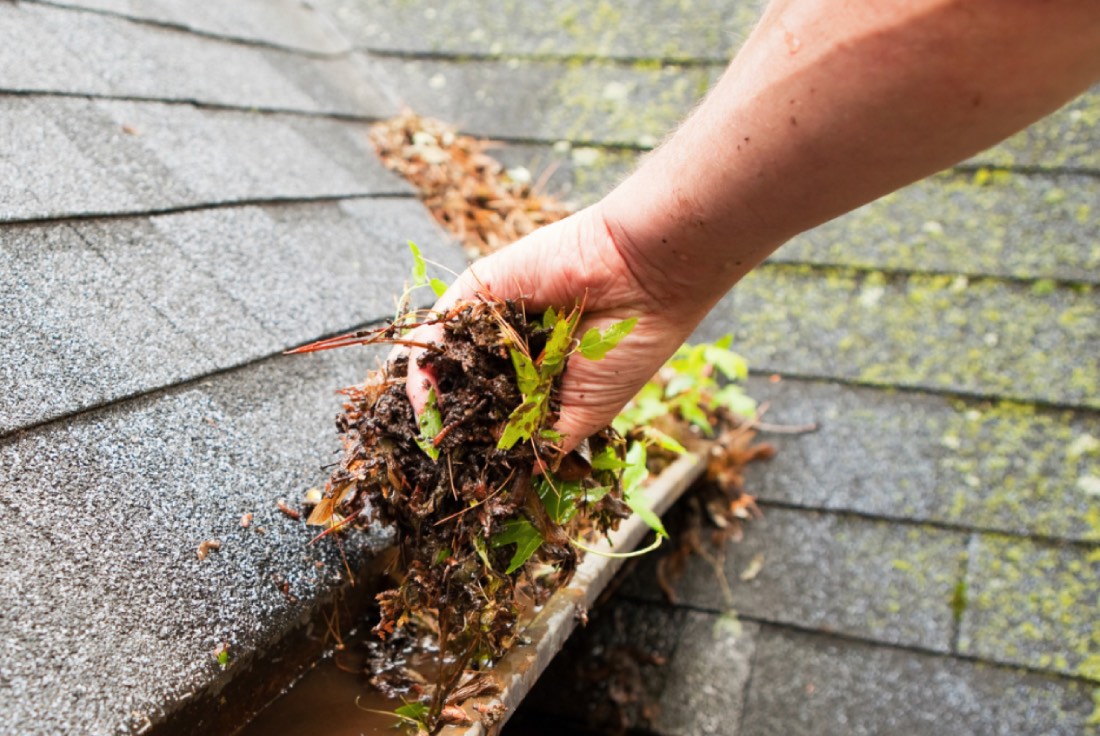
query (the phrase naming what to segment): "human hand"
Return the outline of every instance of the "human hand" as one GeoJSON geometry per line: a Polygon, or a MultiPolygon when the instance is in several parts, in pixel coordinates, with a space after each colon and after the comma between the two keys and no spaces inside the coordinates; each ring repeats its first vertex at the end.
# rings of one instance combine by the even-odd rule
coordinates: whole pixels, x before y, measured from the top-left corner
{"type": "MultiPolygon", "coordinates": [[[[526,309],[536,313],[551,307],[568,309],[583,300],[584,310],[577,334],[633,317],[639,319],[632,332],[600,361],[592,362],[575,353],[562,378],[560,418],[556,428],[564,437],[563,448],[567,452],[588,436],[606,426],[684,340],[701,317],[685,298],[683,305],[674,304],[635,278],[640,269],[629,263],[598,205],[541,229],[510,246],[479,261],[460,276],[434,307],[443,312],[458,301],[474,298],[480,291],[504,299],[522,299],[526,309]]],[[[422,348],[411,349],[406,391],[418,416],[423,410],[435,377],[416,364],[422,348]]],[[[410,338],[426,344],[442,337],[442,326],[437,325],[416,329],[410,338]]]]}

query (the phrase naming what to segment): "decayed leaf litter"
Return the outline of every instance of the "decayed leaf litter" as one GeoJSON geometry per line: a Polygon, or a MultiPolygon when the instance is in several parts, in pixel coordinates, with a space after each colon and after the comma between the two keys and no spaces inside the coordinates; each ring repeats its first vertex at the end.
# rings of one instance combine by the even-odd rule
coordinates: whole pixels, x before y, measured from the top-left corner
{"type": "Polygon", "coordinates": [[[570,214],[570,209],[552,197],[542,194],[539,180],[533,182],[526,171],[509,173],[502,164],[487,153],[494,146],[491,142],[457,134],[454,129],[440,122],[407,112],[399,116],[373,126],[369,136],[385,165],[403,176],[418,188],[422,200],[437,221],[462,242],[471,259],[503,247],[542,226],[564,218],[570,214]]]}

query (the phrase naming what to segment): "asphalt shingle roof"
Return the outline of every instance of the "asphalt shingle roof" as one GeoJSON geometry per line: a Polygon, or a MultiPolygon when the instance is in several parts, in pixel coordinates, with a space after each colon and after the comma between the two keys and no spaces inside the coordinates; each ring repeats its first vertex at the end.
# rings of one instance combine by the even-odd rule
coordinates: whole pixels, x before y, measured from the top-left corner
{"type": "MultiPolygon", "coordinates": [[[[460,4],[269,0],[216,1],[28,0],[0,6],[0,383],[0,650],[0,731],[126,733],[167,724],[233,681],[334,595],[339,556],[273,507],[323,479],[333,440],[334,388],[355,381],[378,356],[366,350],[288,359],[285,348],[384,318],[405,273],[404,242],[414,238],[433,259],[458,269],[461,261],[403,183],[381,168],[365,138],[365,122],[394,113],[401,103],[515,145],[500,152],[508,165],[525,165],[581,204],[599,196],[691,108],[751,26],[758,4],[709,0],[686,15],[678,2],[506,4],[493,13],[460,4]],[[200,562],[195,549],[212,537],[223,547],[200,562]],[[231,649],[225,672],[212,655],[224,641],[231,649]]],[[[1097,625],[1100,453],[1097,187],[1100,175],[1100,90],[1094,89],[1049,118],[965,163],[795,239],[734,291],[701,328],[700,336],[729,332],[757,371],[787,376],[778,384],[758,376],[751,392],[771,402],[771,422],[822,422],[818,434],[775,437],[781,454],[749,475],[767,516],[727,549],[724,572],[742,622],[733,626],[710,564],[695,559],[679,584],[680,606],[660,602],[648,559],[609,610],[594,614],[587,643],[653,649],[669,662],[647,669],[655,734],[941,732],[944,726],[984,733],[1086,733],[1100,675],[1097,625]],[[756,554],[765,565],[751,582],[739,578],[756,554]]],[[[581,716],[592,700],[543,686],[535,707],[581,716]]]]}
{"type": "MultiPolygon", "coordinates": [[[[44,3],[0,4],[0,181],[0,467],[0,684],[0,731],[7,733],[145,733],[152,725],[202,732],[212,720],[179,715],[197,703],[214,715],[217,693],[240,676],[271,671],[274,646],[322,612],[343,589],[344,558],[336,547],[307,545],[313,533],[276,510],[277,498],[296,503],[307,488],[321,483],[337,445],[331,419],[340,407],[335,388],[359,381],[382,354],[364,350],[284,358],[284,349],[386,318],[408,272],[407,239],[416,240],[430,258],[459,270],[462,259],[403,182],[384,170],[366,139],[366,122],[397,110],[363,56],[353,53],[327,21],[298,3],[187,4],[159,3],[87,3],[108,13],[44,3]],[[213,538],[222,546],[200,561],[199,544],[213,538]],[[224,644],[230,648],[224,671],[213,655],[224,644]],[[143,20],[125,18],[140,4],[143,20]]],[[[347,565],[358,571],[389,538],[377,530],[349,541],[347,565]]],[[[280,687],[289,670],[258,684],[280,687]]]]}

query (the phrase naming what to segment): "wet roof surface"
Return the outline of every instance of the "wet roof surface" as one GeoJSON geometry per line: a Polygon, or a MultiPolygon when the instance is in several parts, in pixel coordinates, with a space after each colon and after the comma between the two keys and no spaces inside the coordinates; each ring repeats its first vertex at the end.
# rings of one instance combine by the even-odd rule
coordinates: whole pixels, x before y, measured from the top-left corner
{"type": "MultiPolygon", "coordinates": [[[[337,588],[333,550],[306,546],[309,532],[274,509],[318,482],[335,446],[333,389],[359,379],[377,356],[367,351],[283,358],[285,348],[384,318],[405,275],[405,240],[414,239],[435,259],[457,268],[462,260],[402,183],[381,168],[365,139],[365,122],[393,114],[404,103],[475,133],[516,142],[500,156],[537,173],[554,167],[550,185],[580,204],[600,196],[698,100],[752,24],[758,4],[707,0],[688,13],[674,2],[504,4],[483,12],[481,5],[340,0],[149,3],[124,0],[0,3],[0,355],[0,580],[0,731],[25,733],[133,733],[163,721],[196,695],[217,690],[337,588]],[[200,562],[195,550],[205,539],[220,539],[222,548],[200,562]],[[228,642],[230,666],[223,672],[212,653],[228,642]],[[275,573],[290,580],[293,599],[270,581],[275,573]]],[[[705,322],[700,335],[729,333],[760,375],[751,392],[771,402],[771,422],[822,422],[816,435],[773,437],[781,452],[749,476],[766,514],[726,556],[741,625],[729,626],[710,566],[696,559],[680,582],[679,606],[657,596],[651,559],[640,565],[610,609],[594,614],[585,653],[627,639],[668,659],[646,679],[658,712],[642,724],[656,734],[874,733],[1079,733],[1086,729],[1100,675],[1100,637],[1095,614],[1100,587],[1100,323],[1095,285],[1100,278],[1100,91],[1093,90],[1053,116],[950,172],[928,179],[795,239],[734,291],[705,322]],[[766,561],[752,582],[739,579],[756,554],[766,561]]],[[[560,687],[571,669],[566,658],[535,693],[532,707],[580,717],[594,701],[560,687]]]]}

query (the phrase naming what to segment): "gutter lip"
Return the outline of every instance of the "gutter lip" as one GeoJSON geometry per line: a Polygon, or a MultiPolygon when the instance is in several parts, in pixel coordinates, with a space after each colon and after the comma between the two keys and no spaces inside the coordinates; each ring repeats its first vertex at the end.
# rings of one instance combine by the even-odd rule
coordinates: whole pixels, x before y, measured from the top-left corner
{"type": "MultiPolygon", "coordinates": [[[[461,705],[473,723],[469,726],[446,726],[439,732],[439,736],[497,736],[508,719],[513,715],[556,654],[561,650],[578,624],[578,615],[591,607],[624,563],[624,559],[587,553],[568,585],[554,593],[541,610],[524,629],[523,633],[531,642],[514,647],[495,666],[494,671],[502,687],[500,694],[470,699],[461,705]],[[487,724],[476,707],[500,709],[504,705],[504,714],[487,724]]],[[[707,449],[704,445],[698,452],[682,455],[649,483],[646,494],[654,512],[661,516],[705,473],[707,449]]],[[[605,540],[594,546],[601,551],[617,553],[633,551],[651,530],[638,515],[631,515],[605,540]]]]}

